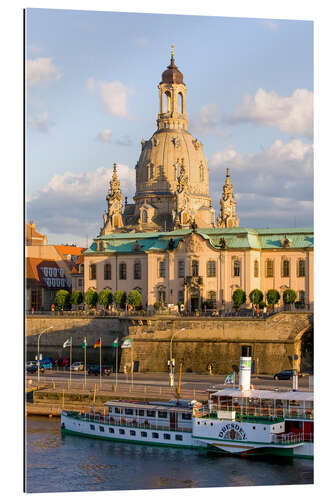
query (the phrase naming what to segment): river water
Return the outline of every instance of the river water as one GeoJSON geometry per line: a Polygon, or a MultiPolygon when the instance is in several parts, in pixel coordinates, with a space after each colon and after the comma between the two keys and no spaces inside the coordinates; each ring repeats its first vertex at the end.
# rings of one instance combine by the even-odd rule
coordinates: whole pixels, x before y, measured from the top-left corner
{"type": "Polygon", "coordinates": [[[313,461],[306,459],[288,459],[276,458],[272,459],[242,458],[188,450],[113,442],[73,436],[62,436],[60,430],[60,419],[32,416],[27,418],[26,447],[26,491],[31,493],[45,492],[151,489],[162,488],[188,488],[234,486],[313,484],[313,461]]]}

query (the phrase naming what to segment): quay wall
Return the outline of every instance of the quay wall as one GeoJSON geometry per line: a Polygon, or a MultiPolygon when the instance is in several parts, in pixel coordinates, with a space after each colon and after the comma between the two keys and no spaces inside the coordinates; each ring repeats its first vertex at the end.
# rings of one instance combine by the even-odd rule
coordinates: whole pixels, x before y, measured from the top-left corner
{"type": "Polygon", "coordinates": [[[173,335],[172,354],[176,361],[176,370],[182,360],[184,372],[207,373],[210,364],[215,374],[231,373],[233,366],[239,366],[239,359],[244,345],[250,346],[255,364],[255,373],[270,374],[295,366],[302,371],[312,371],[312,333],[313,314],[281,312],[265,319],[228,317],[218,318],[204,318],[157,316],[147,318],[131,317],[78,317],[56,316],[28,316],[26,322],[27,359],[33,359],[37,351],[37,335],[53,324],[53,329],[40,336],[40,352],[55,359],[62,357],[69,357],[69,349],[62,349],[63,342],[69,337],[73,338],[73,361],[83,361],[82,338],[87,337],[87,363],[99,363],[99,349],[93,349],[93,343],[102,336],[102,363],[114,366],[116,351],[112,346],[114,339],[119,338],[120,342],[127,337],[132,338],[132,348],[118,349],[120,371],[131,370],[132,360],[140,372],[164,372],[168,370],[167,362],[170,356],[170,342],[173,335]],[[295,353],[299,359],[294,361],[295,353]]]}

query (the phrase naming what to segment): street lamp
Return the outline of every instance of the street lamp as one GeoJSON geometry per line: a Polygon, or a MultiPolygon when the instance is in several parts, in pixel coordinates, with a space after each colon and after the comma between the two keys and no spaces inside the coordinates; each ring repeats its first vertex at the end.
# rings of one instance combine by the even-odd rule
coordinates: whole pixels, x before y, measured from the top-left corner
{"type": "Polygon", "coordinates": [[[49,330],[53,328],[53,325],[52,325],[40,333],[38,335],[38,351],[37,374],[37,387],[39,387],[40,375],[40,339],[41,335],[45,333],[49,330]]]}
{"type": "Polygon", "coordinates": [[[171,338],[170,343],[170,358],[168,362],[169,366],[170,388],[174,386],[174,371],[175,361],[172,356],[172,345],[173,339],[178,332],[186,330],[183,328],[174,333],[171,338]]]}

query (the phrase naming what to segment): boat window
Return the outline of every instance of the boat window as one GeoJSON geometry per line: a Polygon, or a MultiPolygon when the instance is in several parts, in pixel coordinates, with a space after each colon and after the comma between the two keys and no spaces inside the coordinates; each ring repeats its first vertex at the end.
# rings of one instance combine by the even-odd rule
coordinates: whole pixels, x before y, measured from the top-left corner
{"type": "Polygon", "coordinates": [[[168,416],[166,411],[158,411],[158,417],[161,418],[167,418],[167,416],[168,416]]]}
{"type": "Polygon", "coordinates": [[[135,436],[136,434],[137,433],[133,430],[130,430],[130,434],[131,436],[135,436]]]}
{"type": "Polygon", "coordinates": [[[125,408],[125,415],[133,415],[133,409],[129,408],[125,408]]]}
{"type": "Polygon", "coordinates": [[[90,423],[90,428],[91,430],[95,430],[95,425],[91,424],[90,423]]]}
{"type": "Polygon", "coordinates": [[[119,434],[125,434],[125,430],[123,429],[119,429],[119,434]]]}
{"type": "Polygon", "coordinates": [[[100,432],[104,432],[104,427],[103,426],[99,426],[99,430],[100,432]]]}
{"type": "Polygon", "coordinates": [[[253,430],[257,429],[255,428],[257,427],[253,426],[253,430]]]}
{"type": "Polygon", "coordinates": [[[147,432],[146,431],[142,431],[141,433],[141,437],[147,437],[147,432]]]}
{"type": "Polygon", "coordinates": [[[109,407],[109,414],[112,413],[112,407],[109,407]]]}
{"type": "Polygon", "coordinates": [[[266,427],[264,427],[264,430],[266,430],[266,427]]]}
{"type": "Polygon", "coordinates": [[[183,436],[178,434],[177,435],[176,433],[175,438],[177,441],[182,441],[183,440],[183,436]]]}
{"type": "Polygon", "coordinates": [[[142,416],[144,416],[144,410],[143,409],[139,409],[138,411],[137,409],[137,415],[142,416]]]}
{"type": "Polygon", "coordinates": [[[192,416],[191,413],[182,413],[182,420],[191,420],[192,416]]]}
{"type": "Polygon", "coordinates": [[[147,416],[150,417],[155,417],[155,414],[156,412],[152,410],[147,410],[147,416]]]}
{"type": "Polygon", "coordinates": [[[159,438],[159,434],[157,432],[153,432],[152,434],[152,438],[159,438]]]}
{"type": "Polygon", "coordinates": [[[172,439],[171,438],[170,434],[165,433],[164,435],[164,439],[168,440],[172,439]]]}
{"type": "Polygon", "coordinates": [[[121,412],[121,408],[115,407],[115,413],[120,414],[121,412]]]}
{"type": "Polygon", "coordinates": [[[200,421],[197,421],[197,424],[200,425],[200,421]]]}
{"type": "Polygon", "coordinates": [[[114,429],[110,427],[109,429],[109,433],[114,433],[114,429]]]}
{"type": "Polygon", "coordinates": [[[210,425],[213,426],[213,422],[212,421],[210,425]]]}

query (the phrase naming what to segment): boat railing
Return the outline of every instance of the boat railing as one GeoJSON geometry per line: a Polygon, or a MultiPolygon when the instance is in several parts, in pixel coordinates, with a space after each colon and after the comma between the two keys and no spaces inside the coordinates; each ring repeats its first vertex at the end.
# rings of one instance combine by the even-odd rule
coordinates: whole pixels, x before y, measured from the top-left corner
{"type": "Polygon", "coordinates": [[[304,442],[304,437],[303,433],[295,433],[289,432],[291,433],[276,434],[272,434],[272,442],[278,444],[287,444],[285,445],[291,444],[295,444],[304,442]]]}
{"type": "Polygon", "coordinates": [[[112,426],[123,427],[127,427],[144,429],[159,430],[171,431],[184,432],[192,433],[192,428],[184,427],[177,425],[169,426],[171,425],[165,425],[158,423],[155,424],[147,421],[141,421],[134,418],[130,419],[121,418],[117,418],[112,416],[95,413],[76,413],[72,415],[68,411],[68,416],[71,416],[73,418],[93,423],[103,425],[103,424],[112,426]]]}
{"type": "Polygon", "coordinates": [[[235,411],[238,416],[268,417],[277,418],[286,418],[293,419],[297,418],[307,420],[313,420],[313,409],[295,408],[267,407],[251,406],[247,406],[235,404],[231,405],[225,404],[219,405],[213,404],[209,406],[204,406],[195,410],[195,417],[204,417],[217,418],[217,411],[235,411]]]}

